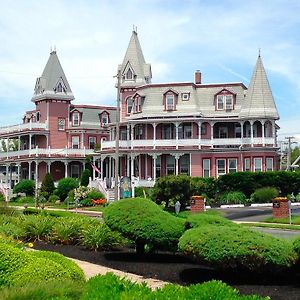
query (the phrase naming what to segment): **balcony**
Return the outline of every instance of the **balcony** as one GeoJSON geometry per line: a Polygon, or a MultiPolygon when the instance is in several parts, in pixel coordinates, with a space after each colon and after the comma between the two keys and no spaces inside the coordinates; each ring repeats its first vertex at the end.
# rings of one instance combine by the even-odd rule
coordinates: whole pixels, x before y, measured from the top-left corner
{"type": "MultiPolygon", "coordinates": [[[[140,140],[126,141],[120,139],[119,144],[120,149],[149,149],[170,148],[179,149],[184,147],[189,148],[199,148],[204,147],[219,148],[238,147],[242,145],[253,145],[257,146],[270,145],[276,148],[275,139],[271,137],[257,137],[253,138],[253,142],[251,142],[251,138],[228,138],[220,139],[222,138],[206,139],[172,139],[140,140]]],[[[101,146],[101,150],[109,150],[115,148],[115,141],[102,141],[101,146]]]]}
{"type": "Polygon", "coordinates": [[[38,158],[42,157],[49,158],[55,158],[59,157],[63,158],[74,157],[80,157],[84,158],[87,155],[93,154],[95,150],[91,149],[73,149],[63,148],[59,149],[47,148],[39,148],[37,147],[33,149],[22,150],[18,151],[0,152],[0,161],[20,158],[18,159],[27,158],[32,158],[36,157],[38,158]]]}
{"type": "Polygon", "coordinates": [[[27,123],[3,127],[0,127],[0,135],[14,133],[16,133],[24,131],[39,130],[47,130],[48,128],[47,123],[31,122],[27,123]]]}

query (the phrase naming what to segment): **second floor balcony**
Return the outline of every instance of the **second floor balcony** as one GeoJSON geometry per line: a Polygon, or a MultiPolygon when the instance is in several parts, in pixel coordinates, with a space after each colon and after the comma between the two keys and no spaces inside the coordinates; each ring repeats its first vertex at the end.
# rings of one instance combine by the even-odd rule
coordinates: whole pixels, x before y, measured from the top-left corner
{"type": "Polygon", "coordinates": [[[43,131],[48,130],[48,125],[47,123],[37,122],[27,122],[29,123],[24,123],[10,126],[0,127],[0,136],[6,135],[23,132],[32,131],[37,131],[41,130],[43,131]]]}

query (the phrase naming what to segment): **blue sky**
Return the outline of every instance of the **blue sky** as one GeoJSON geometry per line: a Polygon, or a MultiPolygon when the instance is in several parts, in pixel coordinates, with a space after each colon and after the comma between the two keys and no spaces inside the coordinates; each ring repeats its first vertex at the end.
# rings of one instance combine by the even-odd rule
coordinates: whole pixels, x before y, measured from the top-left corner
{"type": "Polygon", "coordinates": [[[61,62],[76,99],[74,103],[89,104],[114,104],[116,96],[114,85],[117,65],[122,62],[131,34],[133,23],[138,27],[138,33],[146,61],[152,64],[153,82],[193,81],[194,70],[200,69],[204,83],[227,82],[242,82],[248,86],[260,47],[263,61],[281,119],[279,137],[281,139],[288,135],[294,135],[300,142],[300,56],[300,0],[257,0],[241,1],[237,0],[211,1],[207,0],[189,1],[130,0],[126,1],[56,0],[49,1],[27,0],[16,0],[0,2],[0,111],[1,117],[0,126],[19,123],[24,112],[34,108],[31,98],[36,78],[40,76],[49,56],[50,47],[55,45],[61,62]]]}

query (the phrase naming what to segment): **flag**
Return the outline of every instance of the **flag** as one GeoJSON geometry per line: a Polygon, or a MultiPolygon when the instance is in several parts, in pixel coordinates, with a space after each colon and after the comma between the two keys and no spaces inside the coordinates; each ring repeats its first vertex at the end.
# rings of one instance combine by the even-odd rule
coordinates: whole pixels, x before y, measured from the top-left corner
{"type": "Polygon", "coordinates": [[[98,173],[101,174],[101,172],[97,167],[95,164],[91,163],[92,169],[98,173]]]}

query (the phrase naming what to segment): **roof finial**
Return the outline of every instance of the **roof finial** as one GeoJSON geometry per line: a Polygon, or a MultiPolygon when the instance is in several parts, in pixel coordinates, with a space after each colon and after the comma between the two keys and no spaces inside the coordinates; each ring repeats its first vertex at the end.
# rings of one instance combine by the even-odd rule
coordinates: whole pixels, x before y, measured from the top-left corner
{"type": "Polygon", "coordinates": [[[261,57],[261,48],[259,48],[258,57],[261,57]]]}
{"type": "Polygon", "coordinates": [[[137,33],[137,25],[136,27],[133,23],[133,32],[137,33]]]}

